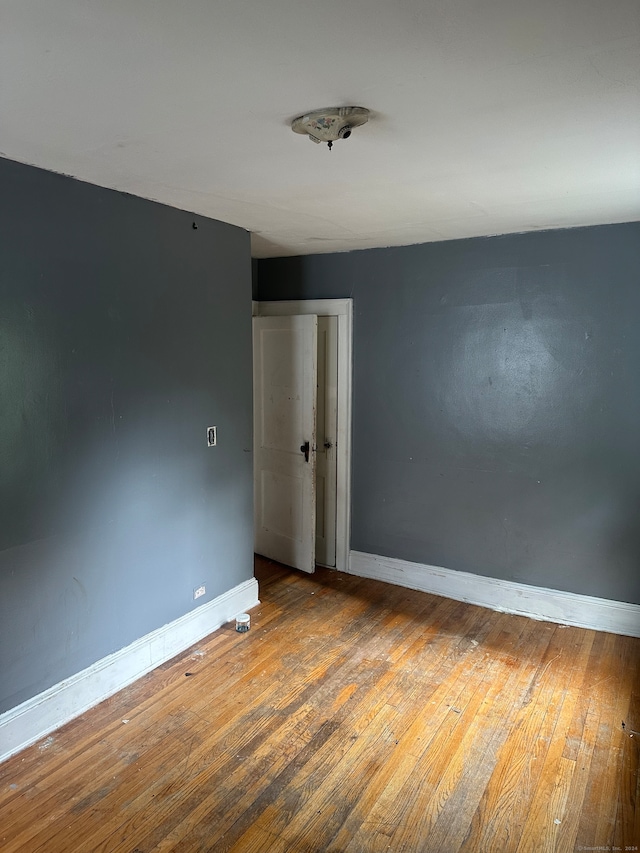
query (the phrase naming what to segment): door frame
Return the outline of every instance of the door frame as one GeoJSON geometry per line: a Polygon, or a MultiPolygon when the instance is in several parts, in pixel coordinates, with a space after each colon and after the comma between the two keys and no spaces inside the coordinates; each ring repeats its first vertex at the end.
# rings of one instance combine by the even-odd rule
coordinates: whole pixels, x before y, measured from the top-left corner
{"type": "Polygon", "coordinates": [[[284,316],[300,314],[314,314],[320,316],[336,316],[338,320],[338,375],[337,402],[338,408],[336,448],[336,570],[348,573],[350,549],[351,513],[352,399],[353,332],[353,299],[323,299],[252,302],[252,316],[284,316]]]}

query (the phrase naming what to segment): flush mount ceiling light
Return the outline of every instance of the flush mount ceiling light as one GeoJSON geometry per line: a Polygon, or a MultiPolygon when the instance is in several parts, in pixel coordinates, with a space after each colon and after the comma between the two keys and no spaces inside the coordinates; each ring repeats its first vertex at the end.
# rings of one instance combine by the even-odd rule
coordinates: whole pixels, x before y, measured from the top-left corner
{"type": "Polygon", "coordinates": [[[330,151],[335,140],[349,138],[353,129],[367,122],[369,117],[369,110],[355,106],[348,106],[315,110],[305,114],[293,120],[291,127],[294,132],[307,135],[315,143],[327,142],[330,151]]]}

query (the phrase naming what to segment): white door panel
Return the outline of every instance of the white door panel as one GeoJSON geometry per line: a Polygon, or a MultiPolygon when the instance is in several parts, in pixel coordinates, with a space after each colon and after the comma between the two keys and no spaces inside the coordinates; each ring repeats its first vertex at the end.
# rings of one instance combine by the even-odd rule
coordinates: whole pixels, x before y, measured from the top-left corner
{"type": "Polygon", "coordinates": [[[312,573],[315,567],[316,400],[317,362],[317,317],[313,315],[286,317],[257,317],[253,319],[254,362],[255,547],[258,554],[312,573]],[[309,441],[308,462],[302,448],[309,441]]]}

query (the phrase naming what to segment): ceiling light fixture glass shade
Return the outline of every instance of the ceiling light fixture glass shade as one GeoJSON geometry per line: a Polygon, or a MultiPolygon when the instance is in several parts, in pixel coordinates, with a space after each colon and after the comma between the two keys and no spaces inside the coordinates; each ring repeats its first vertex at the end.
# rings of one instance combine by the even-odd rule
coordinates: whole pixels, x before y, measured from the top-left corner
{"type": "Polygon", "coordinates": [[[330,150],[334,141],[349,138],[353,129],[367,122],[369,117],[369,110],[355,106],[335,107],[311,111],[293,120],[291,126],[293,131],[300,134],[306,134],[315,143],[327,142],[330,150]]]}

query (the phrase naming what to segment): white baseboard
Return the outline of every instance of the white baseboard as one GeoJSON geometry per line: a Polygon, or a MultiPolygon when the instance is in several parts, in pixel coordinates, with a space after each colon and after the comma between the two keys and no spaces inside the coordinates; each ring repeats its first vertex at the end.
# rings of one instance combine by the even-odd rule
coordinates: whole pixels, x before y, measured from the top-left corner
{"type": "Polygon", "coordinates": [[[508,613],[526,616],[535,619],[640,638],[640,605],[599,598],[512,582],[355,551],[351,551],[349,574],[384,581],[408,588],[438,595],[508,613]]]}
{"type": "Polygon", "coordinates": [[[117,692],[219,628],[238,614],[258,605],[258,582],[252,578],[168,624],[148,634],[126,647],[98,661],[86,669],[66,679],[0,716],[0,762],[38,740],[117,692]]]}

